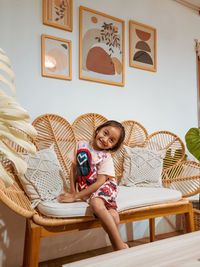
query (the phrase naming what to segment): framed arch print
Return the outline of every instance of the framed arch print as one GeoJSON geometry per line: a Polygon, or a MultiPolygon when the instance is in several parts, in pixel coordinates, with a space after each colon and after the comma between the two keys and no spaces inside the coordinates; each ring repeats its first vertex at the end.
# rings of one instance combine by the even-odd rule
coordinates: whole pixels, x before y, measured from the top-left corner
{"type": "Polygon", "coordinates": [[[124,68],[124,53],[125,55],[124,47],[124,21],[106,14],[81,6],[80,5],[79,12],[79,78],[85,80],[114,85],[120,86],[124,86],[125,82],[124,73],[125,72],[124,68]]]}
{"type": "Polygon", "coordinates": [[[54,27],[64,30],[73,32],[72,31],[73,27],[73,0],[43,0],[43,24],[54,27]]]}
{"type": "Polygon", "coordinates": [[[152,27],[148,26],[132,20],[130,20],[129,23],[129,63],[130,67],[133,67],[145,70],[156,72],[157,70],[157,56],[156,29],[152,27]]]}
{"type": "Polygon", "coordinates": [[[48,35],[42,34],[41,37],[41,58],[42,76],[47,77],[61,79],[67,80],[71,80],[72,78],[72,74],[71,45],[71,41],[69,40],[64,39],[48,35]]]}

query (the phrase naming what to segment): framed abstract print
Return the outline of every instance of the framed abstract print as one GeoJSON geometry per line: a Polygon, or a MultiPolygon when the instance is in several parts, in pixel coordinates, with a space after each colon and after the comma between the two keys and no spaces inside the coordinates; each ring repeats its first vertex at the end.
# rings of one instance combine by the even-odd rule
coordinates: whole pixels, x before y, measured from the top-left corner
{"type": "Polygon", "coordinates": [[[62,79],[67,80],[71,80],[72,78],[72,70],[71,49],[71,41],[69,40],[64,39],[42,34],[41,39],[41,56],[42,76],[46,77],[62,79]]]}
{"type": "Polygon", "coordinates": [[[156,29],[146,25],[137,22],[130,19],[129,24],[129,65],[132,67],[155,72],[157,71],[157,53],[156,48],[157,50],[156,39],[156,29]]]}
{"type": "Polygon", "coordinates": [[[73,0],[43,0],[43,24],[61,29],[68,31],[72,31],[73,19],[73,0]]]}
{"type": "Polygon", "coordinates": [[[79,14],[79,78],[85,80],[120,86],[124,86],[124,71],[125,73],[124,66],[124,21],[106,14],[81,6],[80,5],[79,14]]]}

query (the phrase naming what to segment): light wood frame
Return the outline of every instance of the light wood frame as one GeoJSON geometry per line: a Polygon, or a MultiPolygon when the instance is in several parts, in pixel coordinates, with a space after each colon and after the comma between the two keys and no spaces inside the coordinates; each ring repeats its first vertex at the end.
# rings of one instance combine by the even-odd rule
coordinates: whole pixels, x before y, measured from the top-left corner
{"type": "Polygon", "coordinates": [[[73,28],[73,0],[61,0],[60,6],[55,6],[53,7],[57,9],[57,12],[61,12],[61,14],[60,18],[63,20],[60,22],[59,23],[59,18],[52,19],[52,16],[54,15],[49,15],[49,13],[52,9],[53,0],[43,0],[43,24],[53,27],[72,32],[73,28]],[[68,6],[68,12],[66,12],[62,13],[64,10],[62,6],[61,5],[66,3],[68,6]],[[64,23],[63,21],[64,19],[64,23]],[[59,9],[61,10],[58,10],[59,9]]]}
{"type": "Polygon", "coordinates": [[[129,63],[130,67],[132,67],[155,72],[157,71],[157,32],[155,28],[151,27],[135,21],[131,20],[129,22],[129,63]]]}
{"type": "MultiPolygon", "coordinates": [[[[37,214],[34,219],[35,220],[29,219],[26,220],[26,224],[25,243],[24,250],[23,267],[38,267],[39,260],[40,242],[41,238],[64,234],[72,232],[75,232],[102,227],[101,222],[97,219],[89,217],[78,218],[74,219],[63,219],[63,224],[56,226],[45,226],[40,225],[37,221],[37,214]]],[[[165,203],[143,207],[136,208],[119,213],[120,217],[120,224],[122,224],[136,221],[148,219],[149,223],[149,238],[150,242],[156,241],[155,234],[155,219],[159,217],[168,216],[176,214],[184,214],[186,224],[185,231],[188,233],[194,231],[194,226],[192,204],[187,200],[183,200],[165,203]]]]}
{"type": "Polygon", "coordinates": [[[72,80],[72,51],[71,53],[72,48],[71,41],[53,36],[42,34],[41,37],[41,60],[42,76],[47,77],[61,79],[68,80],[72,80]],[[45,56],[49,57],[53,62],[52,64],[55,64],[55,68],[54,66],[47,68],[45,65],[45,56]],[[46,45],[46,39],[47,39],[51,40],[51,44],[49,46],[48,54],[47,56],[46,45]],[[56,67],[56,60],[57,59],[59,64],[59,68],[57,70],[56,67]],[[53,43],[55,40],[55,47],[53,47],[53,43]],[[58,48],[60,42],[61,46],[58,48]],[[61,67],[61,61],[63,65],[61,67]]]}
{"type": "Polygon", "coordinates": [[[107,84],[120,86],[124,86],[125,82],[125,49],[124,26],[125,22],[122,20],[100,12],[81,6],[80,5],[79,12],[79,78],[85,80],[97,82],[107,84]],[[107,28],[107,25],[111,25],[111,28],[107,28]],[[107,35],[109,39],[105,39],[105,35],[107,35]],[[85,23],[83,23],[87,21],[87,27],[85,23]],[[88,20],[88,15],[91,16],[88,20]]]}

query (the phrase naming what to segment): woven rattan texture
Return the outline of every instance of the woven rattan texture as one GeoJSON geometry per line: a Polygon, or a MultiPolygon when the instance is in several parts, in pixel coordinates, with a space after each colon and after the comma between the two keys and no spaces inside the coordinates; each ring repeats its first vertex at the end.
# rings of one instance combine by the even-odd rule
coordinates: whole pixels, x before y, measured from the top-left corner
{"type": "Polygon", "coordinates": [[[164,188],[165,187],[181,191],[183,195],[183,197],[189,197],[199,193],[200,185],[200,166],[198,163],[190,161],[183,161],[176,164],[174,165],[169,168],[164,170],[162,180],[164,188]]]}
{"type": "Polygon", "coordinates": [[[2,180],[0,178],[0,200],[6,204],[6,205],[17,213],[25,217],[30,218],[32,217],[35,212],[35,210],[31,208],[31,203],[29,199],[25,193],[16,175],[15,174],[15,170],[13,164],[8,160],[4,160],[0,162],[9,172],[13,173],[13,178],[14,182],[10,187],[6,188],[2,180]]]}
{"type": "Polygon", "coordinates": [[[38,135],[36,141],[35,141],[39,150],[46,148],[47,148],[52,144],[54,144],[54,149],[56,153],[61,166],[66,178],[69,177],[70,168],[71,164],[67,156],[67,155],[75,146],[75,142],[76,144],[74,133],[71,126],[69,122],[63,118],[57,115],[53,114],[46,114],[41,116],[34,120],[33,125],[36,129],[38,133],[38,135]]]}
{"type": "Polygon", "coordinates": [[[179,162],[184,158],[185,152],[185,148],[183,143],[181,139],[176,135],[170,132],[166,131],[161,131],[153,133],[149,136],[149,140],[147,144],[147,148],[154,150],[165,150],[166,152],[166,156],[164,161],[163,164],[164,169],[172,166],[179,162]]]}
{"type": "Polygon", "coordinates": [[[72,127],[74,131],[75,136],[77,141],[84,140],[91,140],[94,132],[98,126],[106,122],[107,120],[104,116],[94,113],[88,113],[80,116],[73,122],[72,127]]]}
{"type": "MultiPolygon", "coordinates": [[[[142,125],[135,121],[129,120],[125,121],[123,121],[122,124],[124,126],[125,132],[125,137],[124,144],[130,147],[140,146],[143,147],[145,146],[148,140],[148,134],[146,130],[142,125]]],[[[121,177],[123,172],[123,166],[124,150],[122,146],[118,151],[112,154],[115,167],[116,176],[119,177],[121,177]]]]}
{"type": "Polygon", "coordinates": [[[194,215],[194,225],[195,231],[199,231],[200,229],[200,210],[197,209],[193,209],[194,215]]]}

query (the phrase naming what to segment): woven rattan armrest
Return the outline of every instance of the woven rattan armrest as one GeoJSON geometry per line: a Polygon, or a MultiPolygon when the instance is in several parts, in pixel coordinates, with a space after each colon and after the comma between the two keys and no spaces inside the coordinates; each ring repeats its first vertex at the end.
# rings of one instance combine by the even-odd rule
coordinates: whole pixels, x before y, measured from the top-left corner
{"type": "Polygon", "coordinates": [[[20,183],[17,174],[16,176],[16,171],[14,166],[12,162],[6,159],[4,159],[0,161],[0,163],[6,168],[8,172],[9,171],[13,178],[14,182],[11,186],[7,187],[5,185],[1,179],[0,180],[0,200],[3,202],[11,209],[15,212],[27,218],[31,218],[37,212],[32,208],[31,207],[31,203],[28,197],[24,191],[20,183]]]}
{"type": "Polygon", "coordinates": [[[0,200],[3,202],[10,208],[15,212],[27,218],[32,218],[33,216],[36,212],[35,210],[31,208],[31,203],[29,199],[25,193],[21,188],[15,181],[14,184],[8,188],[7,189],[1,180],[0,181],[0,200]]]}
{"type": "Polygon", "coordinates": [[[192,161],[183,161],[169,168],[163,170],[162,179],[163,186],[168,188],[177,190],[181,192],[182,192],[183,197],[189,197],[194,195],[200,192],[200,164],[196,162],[192,161]]]}

